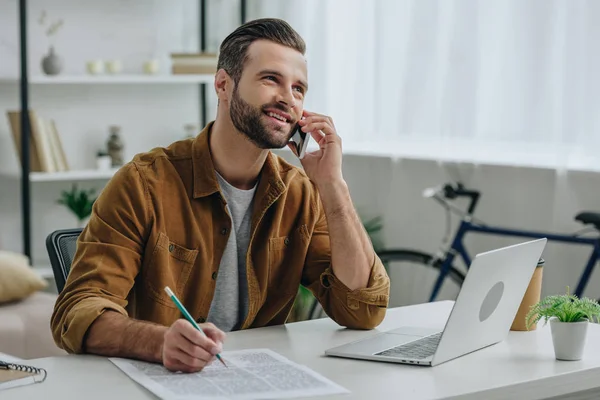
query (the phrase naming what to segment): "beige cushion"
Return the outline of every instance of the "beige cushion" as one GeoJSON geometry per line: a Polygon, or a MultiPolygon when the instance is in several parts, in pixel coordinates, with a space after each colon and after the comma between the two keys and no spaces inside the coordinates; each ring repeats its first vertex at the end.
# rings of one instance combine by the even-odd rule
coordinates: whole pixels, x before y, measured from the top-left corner
{"type": "Polygon", "coordinates": [[[6,251],[0,251],[0,304],[23,299],[44,288],[49,284],[31,268],[27,257],[17,253],[6,251]]]}
{"type": "Polygon", "coordinates": [[[39,358],[67,354],[64,350],[57,347],[52,337],[50,326],[51,317],[57,296],[56,294],[39,291],[21,301],[0,305],[0,352],[24,359],[39,358]]]}

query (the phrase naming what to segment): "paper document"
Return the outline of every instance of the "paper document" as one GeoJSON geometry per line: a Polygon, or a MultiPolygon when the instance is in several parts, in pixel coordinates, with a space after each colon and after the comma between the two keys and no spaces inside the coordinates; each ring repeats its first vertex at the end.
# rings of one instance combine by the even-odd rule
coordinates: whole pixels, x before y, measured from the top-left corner
{"type": "Polygon", "coordinates": [[[229,368],[216,361],[198,373],[178,373],[170,372],[162,365],[121,358],[109,358],[113,363],[131,378],[163,400],[196,399],[230,399],[235,400],[266,399],[275,399],[315,396],[330,394],[349,393],[346,389],[334,383],[305,366],[294,363],[279,354],[268,349],[253,349],[249,350],[232,351],[220,353],[229,368]]]}

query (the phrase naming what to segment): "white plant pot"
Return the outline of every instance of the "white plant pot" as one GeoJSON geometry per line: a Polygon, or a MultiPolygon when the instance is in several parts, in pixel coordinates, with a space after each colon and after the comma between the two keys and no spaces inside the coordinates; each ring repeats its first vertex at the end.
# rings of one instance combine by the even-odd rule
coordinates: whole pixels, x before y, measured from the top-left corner
{"type": "Polygon", "coordinates": [[[550,318],[550,324],[553,343],[556,359],[568,361],[577,361],[582,359],[589,322],[588,321],[572,322],[561,322],[556,318],[550,318]]]}

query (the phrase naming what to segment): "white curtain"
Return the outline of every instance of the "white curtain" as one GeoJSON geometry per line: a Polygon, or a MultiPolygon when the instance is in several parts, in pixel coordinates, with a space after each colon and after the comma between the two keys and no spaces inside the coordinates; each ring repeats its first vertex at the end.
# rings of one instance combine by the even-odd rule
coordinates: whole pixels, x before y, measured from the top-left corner
{"type": "Polygon", "coordinates": [[[405,149],[440,155],[462,150],[464,159],[498,158],[510,162],[511,154],[522,154],[534,163],[579,166],[600,166],[596,153],[600,139],[600,52],[596,44],[600,41],[600,2],[592,0],[322,0],[255,0],[249,2],[249,18],[272,16],[287,19],[307,41],[310,87],[306,107],[332,116],[347,148],[402,154],[405,149]]]}

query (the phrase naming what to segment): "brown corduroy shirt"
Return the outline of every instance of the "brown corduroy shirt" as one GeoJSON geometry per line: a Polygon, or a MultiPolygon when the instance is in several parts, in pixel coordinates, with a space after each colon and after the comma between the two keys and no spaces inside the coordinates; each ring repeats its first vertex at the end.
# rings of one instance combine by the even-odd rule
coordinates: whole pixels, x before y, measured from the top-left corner
{"type": "MultiPolygon", "coordinates": [[[[90,325],[106,310],[113,310],[127,316],[168,326],[182,316],[163,289],[170,286],[196,321],[204,323],[213,297],[219,264],[231,230],[231,222],[217,181],[209,147],[210,123],[196,138],[177,142],[166,148],[160,148],[138,155],[115,174],[96,201],[89,223],[78,239],[77,249],[65,287],[57,299],[51,321],[53,336],[58,346],[72,353],[84,353],[84,338],[90,325]]],[[[320,302],[328,315],[339,324],[351,328],[369,329],[377,326],[384,317],[389,297],[389,277],[375,253],[367,288],[350,290],[333,274],[327,221],[317,189],[302,170],[269,153],[259,178],[253,208],[250,240],[246,260],[249,307],[242,329],[285,323],[300,284],[307,286],[320,302]]]]}

